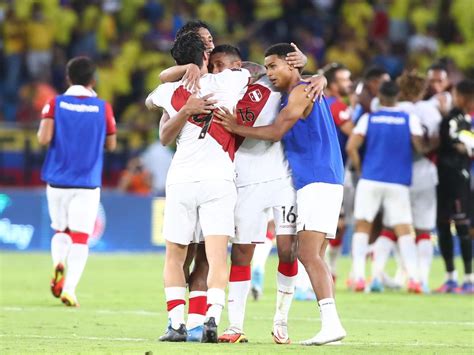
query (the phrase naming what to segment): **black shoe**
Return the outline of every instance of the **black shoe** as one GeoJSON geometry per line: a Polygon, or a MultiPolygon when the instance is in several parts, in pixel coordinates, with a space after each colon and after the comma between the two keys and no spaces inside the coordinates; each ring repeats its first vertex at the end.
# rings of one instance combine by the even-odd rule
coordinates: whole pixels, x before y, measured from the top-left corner
{"type": "Polygon", "coordinates": [[[169,325],[164,335],[163,335],[158,339],[159,341],[174,342],[185,342],[187,337],[187,332],[186,328],[184,324],[180,324],[180,326],[177,330],[173,328],[169,325]]]}
{"type": "Polygon", "coordinates": [[[214,317],[210,317],[208,321],[204,323],[204,329],[203,334],[202,343],[218,343],[217,325],[216,324],[215,319],[214,317]]]}

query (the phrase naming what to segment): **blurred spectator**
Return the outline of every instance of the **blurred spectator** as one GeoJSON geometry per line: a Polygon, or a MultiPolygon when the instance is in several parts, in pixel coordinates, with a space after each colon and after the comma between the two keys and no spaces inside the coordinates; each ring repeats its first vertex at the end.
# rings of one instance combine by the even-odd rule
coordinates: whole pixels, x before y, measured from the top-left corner
{"type": "Polygon", "coordinates": [[[50,19],[46,17],[41,4],[39,3],[34,3],[32,9],[31,20],[26,24],[27,47],[28,49],[26,59],[28,71],[32,78],[37,78],[42,73],[49,72],[51,68],[51,64],[53,56],[53,49],[55,33],[54,25],[50,19]]]}
{"type": "Polygon", "coordinates": [[[126,170],[121,173],[120,178],[118,184],[118,189],[123,192],[145,196],[151,194],[151,175],[149,171],[145,169],[139,157],[134,157],[128,161],[126,170]]]}
{"type": "Polygon", "coordinates": [[[137,132],[142,139],[143,143],[149,142],[151,140],[156,137],[156,133],[158,126],[157,121],[158,123],[156,112],[148,110],[145,105],[145,97],[143,97],[136,102],[135,102],[127,106],[121,117],[121,121],[125,126],[128,129],[132,132],[137,132]]]}
{"type": "Polygon", "coordinates": [[[163,196],[165,195],[166,182],[166,178],[171,161],[173,156],[173,152],[167,147],[165,147],[158,141],[156,141],[147,148],[141,157],[143,164],[146,169],[151,172],[152,178],[152,190],[154,195],[163,196]]]}

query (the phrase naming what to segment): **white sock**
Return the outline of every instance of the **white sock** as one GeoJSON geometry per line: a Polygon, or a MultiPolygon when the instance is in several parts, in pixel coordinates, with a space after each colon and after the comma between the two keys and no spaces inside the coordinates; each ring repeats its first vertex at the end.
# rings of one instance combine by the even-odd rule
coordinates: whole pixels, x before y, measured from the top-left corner
{"type": "Polygon", "coordinates": [[[64,286],[63,291],[70,294],[75,295],[75,291],[83,272],[88,258],[89,248],[87,244],[79,244],[75,243],[70,246],[70,249],[67,258],[67,269],[65,282],[64,286]]]}
{"type": "Polygon", "coordinates": [[[210,288],[207,292],[207,302],[209,306],[206,315],[206,320],[214,316],[217,325],[219,325],[223,308],[225,304],[225,291],[221,289],[215,288],[210,288]]]}
{"type": "Polygon", "coordinates": [[[308,274],[307,273],[305,268],[302,263],[298,260],[298,273],[295,280],[295,287],[302,290],[306,291],[308,290],[312,290],[312,285],[308,274]]]}
{"type": "Polygon", "coordinates": [[[473,282],[473,278],[474,274],[472,273],[470,274],[465,274],[464,277],[464,282],[471,282],[471,283],[473,282]]]}
{"type": "Polygon", "coordinates": [[[173,329],[178,329],[182,323],[184,325],[184,311],[186,287],[165,287],[165,298],[167,303],[168,315],[169,320],[173,329]]]}
{"type": "Polygon", "coordinates": [[[69,249],[72,244],[72,240],[68,234],[62,232],[58,232],[51,238],[51,253],[53,262],[53,266],[56,267],[60,263],[65,264],[69,249]]]}
{"type": "Polygon", "coordinates": [[[399,236],[398,240],[398,244],[400,249],[400,253],[403,265],[404,265],[409,278],[413,280],[418,281],[418,276],[417,267],[418,265],[416,248],[415,239],[412,235],[408,234],[408,235],[399,236]]]}
{"type": "Polygon", "coordinates": [[[251,283],[250,279],[245,281],[241,281],[229,282],[228,291],[228,313],[229,323],[230,327],[238,328],[238,329],[243,331],[243,327],[244,319],[245,315],[246,303],[250,288],[251,283]]]}
{"type": "Polygon", "coordinates": [[[366,258],[368,247],[368,243],[369,235],[366,233],[357,232],[353,234],[352,245],[352,255],[353,263],[352,268],[353,276],[353,280],[356,281],[360,279],[365,279],[365,270],[366,258]]]}
{"type": "Polygon", "coordinates": [[[381,282],[382,281],[386,263],[395,244],[391,239],[382,235],[377,238],[374,244],[374,257],[372,265],[372,278],[377,279],[381,282]]]}
{"type": "Polygon", "coordinates": [[[330,245],[327,250],[327,254],[328,264],[332,275],[336,277],[336,273],[337,261],[338,259],[341,254],[341,246],[332,246],[330,245]]]}
{"type": "Polygon", "coordinates": [[[455,270],[451,272],[447,272],[446,274],[446,278],[447,280],[456,281],[457,283],[458,275],[456,270],[455,270]]]}
{"type": "Polygon", "coordinates": [[[286,276],[279,272],[277,272],[277,294],[276,309],[274,317],[274,321],[287,321],[289,311],[293,298],[296,280],[297,276],[286,276]]]}
{"type": "Polygon", "coordinates": [[[265,271],[265,265],[269,255],[273,246],[273,242],[269,239],[265,237],[265,242],[262,244],[256,244],[253,257],[252,260],[252,272],[255,268],[256,269],[262,272],[262,275],[265,271]]]}
{"type": "Polygon", "coordinates": [[[189,330],[201,325],[203,325],[205,319],[205,315],[207,308],[207,291],[191,291],[189,294],[189,305],[188,316],[186,324],[186,328],[189,330]]]}
{"type": "Polygon", "coordinates": [[[417,244],[417,249],[419,268],[419,272],[420,280],[423,285],[429,285],[429,276],[434,250],[431,240],[425,239],[421,239],[417,244]]]}
{"type": "Polygon", "coordinates": [[[321,331],[329,330],[329,331],[335,328],[343,328],[341,323],[336,309],[335,302],[334,298],[327,298],[319,301],[318,303],[320,308],[321,318],[321,331]]]}
{"type": "Polygon", "coordinates": [[[393,253],[394,257],[397,267],[394,278],[394,282],[401,287],[406,283],[406,273],[405,268],[402,261],[400,253],[400,249],[398,243],[394,245],[393,253]]]}

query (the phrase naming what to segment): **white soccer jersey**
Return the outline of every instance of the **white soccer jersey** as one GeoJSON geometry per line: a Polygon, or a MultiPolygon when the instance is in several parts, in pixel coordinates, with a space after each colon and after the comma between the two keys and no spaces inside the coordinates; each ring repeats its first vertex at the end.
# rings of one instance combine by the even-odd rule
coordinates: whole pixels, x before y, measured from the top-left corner
{"type": "MultiPolygon", "coordinates": [[[[189,117],[177,138],[177,149],[168,172],[167,181],[167,186],[172,184],[210,180],[234,180],[235,174],[233,161],[235,152],[235,138],[220,125],[213,122],[212,114],[189,117]]],[[[201,89],[197,95],[201,97],[210,93],[214,94],[212,98],[218,101],[216,107],[225,107],[232,111],[248,83],[250,74],[246,69],[241,70],[226,70],[218,74],[206,74],[200,78],[201,89]]],[[[184,88],[181,82],[161,84],[147,97],[147,103],[163,108],[172,117],[184,106],[191,93],[184,88]]]]}
{"type": "MultiPolygon", "coordinates": [[[[414,114],[418,117],[426,137],[434,137],[439,135],[439,129],[442,117],[432,101],[419,101],[415,103],[405,101],[398,104],[399,108],[408,113],[414,114]]],[[[425,156],[417,155],[413,165],[413,172],[411,190],[417,190],[429,188],[437,185],[438,183],[437,169],[435,164],[425,156]]]]}
{"type": "MultiPolygon", "coordinates": [[[[238,187],[245,186],[251,184],[269,181],[287,177],[291,175],[281,142],[272,142],[248,138],[236,137],[236,148],[235,163],[237,176],[236,183],[238,187]]],[[[237,105],[237,115],[239,120],[244,124],[248,126],[263,126],[272,124],[278,115],[281,96],[279,92],[273,90],[270,81],[266,75],[253,84],[249,85],[245,94],[237,105]]]]}

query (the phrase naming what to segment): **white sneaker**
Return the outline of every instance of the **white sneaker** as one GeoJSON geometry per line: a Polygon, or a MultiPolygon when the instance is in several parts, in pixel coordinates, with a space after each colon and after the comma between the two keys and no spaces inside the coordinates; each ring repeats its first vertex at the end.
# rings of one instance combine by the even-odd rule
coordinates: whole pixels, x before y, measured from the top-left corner
{"type": "Polygon", "coordinates": [[[346,331],[341,327],[331,329],[331,330],[327,329],[321,330],[317,335],[310,339],[301,342],[300,345],[322,345],[337,342],[343,339],[346,335],[346,331]]]}
{"type": "Polygon", "coordinates": [[[291,342],[288,335],[288,329],[287,322],[285,321],[274,321],[272,333],[273,339],[276,344],[290,344],[291,342]]]}

